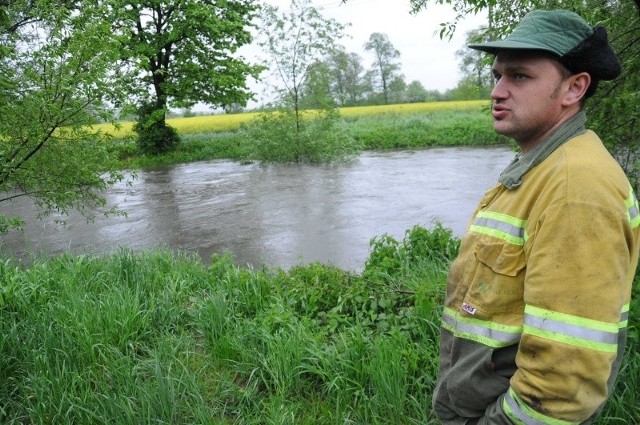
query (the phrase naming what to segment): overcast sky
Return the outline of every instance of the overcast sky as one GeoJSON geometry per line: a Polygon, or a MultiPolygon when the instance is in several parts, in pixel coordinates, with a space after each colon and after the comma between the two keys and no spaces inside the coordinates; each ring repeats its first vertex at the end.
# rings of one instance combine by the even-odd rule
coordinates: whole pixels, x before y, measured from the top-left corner
{"type": "MultiPolygon", "coordinates": [[[[348,36],[338,42],[348,51],[359,54],[363,60],[363,68],[370,69],[374,58],[371,53],[364,50],[364,46],[373,32],[385,33],[393,45],[401,54],[399,61],[407,84],[418,79],[427,90],[438,90],[442,92],[455,87],[461,76],[455,54],[464,46],[467,32],[486,24],[486,15],[469,16],[459,22],[457,31],[451,40],[440,40],[438,33],[442,23],[452,21],[455,15],[450,6],[444,5],[429,4],[428,8],[415,15],[410,14],[409,0],[348,0],[346,4],[341,4],[341,0],[312,0],[313,6],[326,17],[334,19],[344,24],[351,24],[345,29],[348,36]]],[[[250,102],[247,106],[251,108],[260,105],[262,100],[268,100],[269,91],[259,84],[250,82],[250,86],[257,96],[256,102],[250,102]]],[[[291,0],[262,0],[263,2],[277,6],[283,12],[289,9],[291,0]]],[[[251,61],[254,59],[256,46],[247,46],[239,52],[251,61]]],[[[209,110],[204,105],[198,105],[195,110],[209,110]]],[[[260,77],[267,78],[266,72],[260,77]]]]}
{"type": "MultiPolygon", "coordinates": [[[[339,41],[350,52],[358,53],[363,59],[363,65],[367,70],[371,66],[373,59],[372,55],[364,50],[364,45],[372,33],[377,32],[386,34],[393,45],[401,53],[400,60],[406,83],[416,80],[420,81],[427,90],[438,90],[443,91],[455,87],[460,78],[460,73],[455,55],[456,51],[463,48],[467,31],[477,28],[485,23],[485,15],[471,16],[465,18],[459,25],[455,35],[451,40],[440,40],[438,33],[442,22],[451,21],[455,15],[450,6],[430,4],[427,9],[415,15],[409,13],[409,0],[348,0],[346,4],[341,4],[340,0],[312,0],[314,7],[327,17],[332,18],[344,24],[351,23],[345,32],[352,37],[339,41]]],[[[290,0],[262,0],[283,10],[289,10],[290,0]]]]}

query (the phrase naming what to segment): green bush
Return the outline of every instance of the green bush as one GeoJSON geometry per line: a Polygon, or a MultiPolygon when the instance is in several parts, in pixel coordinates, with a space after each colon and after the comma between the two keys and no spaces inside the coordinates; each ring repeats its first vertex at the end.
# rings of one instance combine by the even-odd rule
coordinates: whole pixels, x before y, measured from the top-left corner
{"type": "Polygon", "coordinates": [[[323,111],[311,117],[296,117],[292,111],[279,111],[266,113],[250,123],[242,126],[241,130],[245,141],[251,147],[250,158],[265,162],[284,163],[310,163],[314,164],[327,163],[346,160],[360,151],[360,146],[352,140],[340,126],[340,121],[337,112],[323,111]]]}
{"type": "Polygon", "coordinates": [[[332,335],[339,333],[355,325],[372,335],[377,335],[401,329],[408,330],[417,326],[412,311],[416,290],[403,290],[387,285],[382,281],[366,280],[332,267],[319,264],[296,267],[290,271],[290,280],[287,284],[286,296],[295,312],[301,316],[312,319],[317,326],[332,335]]]}
{"type": "Polygon", "coordinates": [[[404,240],[399,241],[388,235],[384,235],[374,238],[370,241],[370,254],[365,264],[363,274],[364,278],[392,278],[396,275],[404,273],[417,265],[427,261],[436,264],[446,265],[457,256],[460,240],[453,235],[451,230],[443,227],[440,223],[436,223],[433,229],[429,229],[419,226],[415,226],[405,232],[404,240]]]}

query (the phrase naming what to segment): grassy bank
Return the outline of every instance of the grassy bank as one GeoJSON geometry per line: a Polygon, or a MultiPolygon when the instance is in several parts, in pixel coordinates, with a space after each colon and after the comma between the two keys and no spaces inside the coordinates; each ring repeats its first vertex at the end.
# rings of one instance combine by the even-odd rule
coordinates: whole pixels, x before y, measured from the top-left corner
{"type": "MultiPolygon", "coordinates": [[[[340,135],[352,140],[357,149],[381,149],[418,148],[434,146],[479,145],[493,145],[506,142],[497,137],[492,127],[486,101],[466,101],[462,102],[441,102],[342,108],[336,129],[340,135]]],[[[214,159],[229,159],[241,161],[256,160],[253,156],[256,141],[251,139],[250,133],[245,129],[261,117],[259,113],[244,113],[242,114],[215,115],[170,119],[166,121],[177,130],[183,141],[176,151],[158,156],[147,157],[138,155],[136,146],[131,136],[131,123],[122,123],[118,129],[105,125],[98,128],[114,136],[113,147],[117,151],[121,168],[135,168],[160,164],[171,164],[214,159]]],[[[314,111],[306,113],[311,117],[314,111]]]]}
{"type": "MultiPolygon", "coordinates": [[[[463,111],[476,109],[489,106],[487,101],[472,100],[467,101],[431,102],[402,104],[361,106],[340,108],[340,114],[345,117],[352,118],[378,116],[386,114],[425,114],[442,111],[463,111]]],[[[182,118],[168,118],[167,123],[173,127],[181,134],[214,133],[233,131],[239,129],[241,125],[251,122],[260,116],[261,112],[244,112],[244,113],[204,115],[182,118]]],[[[124,121],[115,126],[111,124],[104,124],[96,125],[95,129],[112,135],[117,138],[123,138],[132,132],[133,122],[124,121]]],[[[314,111],[308,111],[307,114],[314,115],[314,111]]]]}
{"type": "MultiPolygon", "coordinates": [[[[0,424],[423,424],[432,423],[430,400],[436,374],[440,314],[446,270],[459,245],[447,230],[436,226],[432,231],[417,227],[409,230],[401,242],[385,235],[375,239],[362,273],[355,275],[326,265],[314,264],[284,270],[238,268],[229,257],[215,257],[209,267],[194,258],[162,251],[135,254],[124,250],[109,257],[64,256],[22,268],[7,259],[0,264],[0,424]]],[[[638,390],[640,375],[639,307],[637,301],[632,307],[630,322],[632,330],[623,371],[601,424],[627,424],[640,422],[638,390]]]]}

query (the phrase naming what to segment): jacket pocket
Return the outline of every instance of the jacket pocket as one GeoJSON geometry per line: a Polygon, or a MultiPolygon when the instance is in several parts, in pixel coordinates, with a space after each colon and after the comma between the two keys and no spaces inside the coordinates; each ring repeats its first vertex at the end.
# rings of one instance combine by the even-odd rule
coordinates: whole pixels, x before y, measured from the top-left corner
{"type": "Polygon", "coordinates": [[[523,288],[526,265],[524,249],[520,246],[498,241],[479,241],[474,250],[475,265],[469,269],[469,273],[466,277],[469,287],[464,302],[481,312],[503,312],[508,310],[513,311],[523,306],[523,288]]]}

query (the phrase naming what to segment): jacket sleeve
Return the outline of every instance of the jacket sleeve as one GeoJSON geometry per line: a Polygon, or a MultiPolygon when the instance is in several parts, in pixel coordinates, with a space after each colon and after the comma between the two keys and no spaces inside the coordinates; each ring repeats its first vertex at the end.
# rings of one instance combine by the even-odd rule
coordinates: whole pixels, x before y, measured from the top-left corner
{"type": "Polygon", "coordinates": [[[518,423],[580,423],[594,414],[607,398],[609,377],[618,373],[613,366],[625,343],[621,336],[621,314],[630,292],[629,271],[633,266],[635,240],[629,218],[624,209],[610,206],[618,202],[599,203],[571,202],[548,207],[535,224],[526,246],[527,266],[524,287],[525,307],[523,333],[516,358],[517,370],[510,381],[510,389],[488,408],[479,423],[503,424],[518,423]]]}

